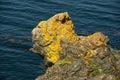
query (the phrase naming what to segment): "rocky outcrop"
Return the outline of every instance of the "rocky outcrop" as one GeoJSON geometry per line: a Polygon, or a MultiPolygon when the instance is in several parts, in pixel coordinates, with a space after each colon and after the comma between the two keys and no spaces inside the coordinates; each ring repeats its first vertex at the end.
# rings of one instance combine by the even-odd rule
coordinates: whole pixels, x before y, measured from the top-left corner
{"type": "Polygon", "coordinates": [[[72,21],[69,16],[67,12],[65,13],[61,13],[54,16],[46,21],[41,21],[36,28],[33,29],[32,34],[33,48],[32,50],[37,53],[41,53],[40,54],[45,56],[45,59],[49,62],[50,62],[54,63],[60,59],[60,54],[62,54],[62,48],[60,42],[62,40],[66,40],[70,43],[76,43],[74,42],[78,41],[78,37],[77,37],[75,32],[74,31],[74,27],[72,21]]]}
{"type": "Polygon", "coordinates": [[[120,78],[120,51],[115,50],[111,48],[108,44],[109,38],[102,33],[101,32],[97,32],[89,36],[79,36],[75,33],[74,26],[70,17],[66,11],[65,13],[61,13],[57,14],[46,21],[42,21],[34,28],[32,32],[32,36],[33,48],[30,49],[30,50],[43,56],[48,63],[53,63],[52,67],[49,67],[45,74],[35,79],[37,80],[104,80],[119,80],[120,78]]]}

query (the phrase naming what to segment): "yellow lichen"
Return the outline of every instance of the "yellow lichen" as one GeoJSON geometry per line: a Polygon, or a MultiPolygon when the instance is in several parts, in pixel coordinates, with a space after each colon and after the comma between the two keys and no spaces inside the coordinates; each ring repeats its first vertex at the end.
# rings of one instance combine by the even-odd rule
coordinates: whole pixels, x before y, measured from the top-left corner
{"type": "MultiPolygon", "coordinates": [[[[41,52],[38,52],[44,54],[45,57],[48,62],[52,62],[53,63],[57,62],[60,58],[60,55],[62,55],[62,51],[63,51],[61,43],[61,41],[67,41],[67,43],[73,44],[79,41],[80,41],[80,45],[79,48],[81,48],[83,50],[87,50],[87,54],[83,56],[87,59],[93,56],[95,54],[91,51],[95,48],[101,46],[106,45],[108,41],[108,38],[101,33],[99,32],[96,33],[86,37],[83,37],[77,36],[76,32],[75,34],[74,26],[71,19],[66,11],[65,13],[61,13],[57,14],[54,16],[45,21],[43,21],[39,22],[38,26],[34,29],[33,28],[32,34],[32,38],[34,45],[35,48],[40,48],[41,52]]],[[[82,55],[82,53],[81,53],[77,55],[82,55]]]]}
{"type": "MultiPolygon", "coordinates": [[[[94,49],[99,48],[97,47],[107,46],[108,38],[108,37],[104,35],[100,32],[97,32],[89,36],[82,38],[81,43],[82,41],[82,46],[79,47],[82,49],[84,49],[84,47],[87,51],[86,56],[85,54],[84,58],[86,61],[87,62],[92,62],[92,57],[95,57],[96,55],[96,53],[94,49]]],[[[101,50],[101,52],[102,52],[102,51],[101,50]]],[[[99,54],[100,54],[100,53],[99,52],[99,54]]]]}
{"type": "Polygon", "coordinates": [[[61,13],[56,15],[52,17],[46,21],[41,21],[38,25],[34,30],[34,32],[36,28],[38,28],[40,33],[39,33],[38,37],[40,38],[40,44],[45,46],[43,48],[45,52],[46,53],[44,53],[48,62],[50,62],[54,63],[59,60],[59,54],[63,53],[62,52],[62,49],[60,43],[60,41],[65,39],[69,42],[72,43],[76,43],[74,42],[78,41],[78,37],[76,35],[74,31],[74,27],[72,21],[69,16],[67,12],[63,13],[61,13]]]}

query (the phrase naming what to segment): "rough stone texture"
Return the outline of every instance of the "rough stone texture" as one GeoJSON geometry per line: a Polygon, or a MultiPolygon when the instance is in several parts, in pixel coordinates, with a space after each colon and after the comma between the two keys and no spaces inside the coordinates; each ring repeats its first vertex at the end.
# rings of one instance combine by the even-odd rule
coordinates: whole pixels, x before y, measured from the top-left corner
{"type": "Polygon", "coordinates": [[[67,12],[63,13],[60,13],[54,16],[46,21],[41,21],[36,28],[34,28],[32,32],[32,36],[33,48],[31,48],[31,49],[33,52],[38,53],[44,56],[46,62],[50,62],[54,64],[52,67],[49,67],[45,74],[38,77],[36,80],[120,80],[120,51],[112,49],[108,44],[109,38],[102,33],[101,32],[97,32],[89,36],[80,36],[76,35],[72,21],[67,12]]]}

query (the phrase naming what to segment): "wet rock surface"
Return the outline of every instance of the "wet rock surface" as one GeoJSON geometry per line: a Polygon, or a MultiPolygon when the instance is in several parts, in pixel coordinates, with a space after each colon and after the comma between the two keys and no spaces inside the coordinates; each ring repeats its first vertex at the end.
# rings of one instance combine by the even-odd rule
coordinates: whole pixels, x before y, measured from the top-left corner
{"type": "Polygon", "coordinates": [[[46,21],[41,21],[36,28],[34,28],[32,32],[32,36],[33,48],[29,49],[36,53],[40,54],[40,55],[44,56],[45,61],[48,63],[52,63],[53,65],[47,69],[45,74],[38,77],[36,80],[120,80],[120,51],[112,49],[110,45],[108,44],[109,40],[109,38],[102,33],[101,32],[97,32],[89,36],[78,36],[75,32],[73,23],[67,12],[63,13],[61,13],[57,14],[46,21]]]}

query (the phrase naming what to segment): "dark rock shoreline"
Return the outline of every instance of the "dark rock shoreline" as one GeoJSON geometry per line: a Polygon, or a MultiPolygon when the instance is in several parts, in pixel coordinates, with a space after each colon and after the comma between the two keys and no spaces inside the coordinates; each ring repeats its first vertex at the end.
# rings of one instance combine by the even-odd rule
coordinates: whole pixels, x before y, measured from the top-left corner
{"type": "Polygon", "coordinates": [[[36,28],[34,28],[32,32],[32,36],[33,48],[30,49],[30,50],[43,56],[44,56],[45,61],[48,63],[52,63],[53,65],[49,67],[44,75],[41,75],[36,78],[36,80],[120,80],[120,51],[112,49],[110,45],[108,44],[109,38],[102,33],[101,32],[97,32],[89,36],[79,36],[75,33],[74,28],[72,21],[67,12],[63,13],[61,13],[54,16],[46,21],[41,21],[36,28]]]}

